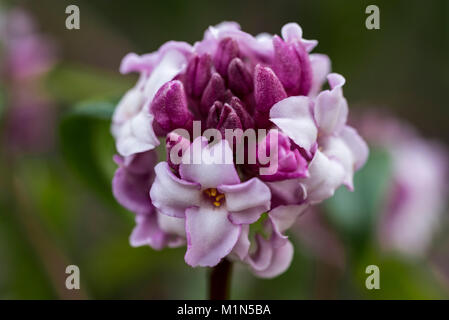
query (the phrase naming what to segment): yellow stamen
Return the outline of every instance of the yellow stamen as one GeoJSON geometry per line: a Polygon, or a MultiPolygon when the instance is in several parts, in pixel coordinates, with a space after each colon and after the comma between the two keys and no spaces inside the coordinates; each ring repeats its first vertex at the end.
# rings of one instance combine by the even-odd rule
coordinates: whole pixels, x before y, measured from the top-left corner
{"type": "Polygon", "coordinates": [[[224,194],[220,194],[215,197],[216,201],[219,201],[224,198],[224,194]]]}
{"type": "Polygon", "coordinates": [[[214,206],[218,207],[222,204],[220,202],[216,201],[214,203],[213,201],[214,206]]]}
{"type": "Polygon", "coordinates": [[[210,195],[214,197],[217,195],[217,191],[216,188],[211,188],[210,191],[210,195]]]}

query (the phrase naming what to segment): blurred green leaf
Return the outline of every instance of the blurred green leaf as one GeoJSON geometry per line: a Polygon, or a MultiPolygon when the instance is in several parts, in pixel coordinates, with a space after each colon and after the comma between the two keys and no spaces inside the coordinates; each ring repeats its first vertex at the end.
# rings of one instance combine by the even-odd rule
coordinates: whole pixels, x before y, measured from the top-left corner
{"type": "Polygon", "coordinates": [[[132,79],[123,77],[118,73],[113,73],[90,67],[69,64],[65,63],[54,68],[46,77],[46,81],[49,91],[60,101],[67,103],[74,103],[81,101],[99,99],[107,100],[119,97],[131,87],[132,87],[134,82],[132,79]]]}
{"type": "Polygon", "coordinates": [[[112,137],[109,133],[110,120],[114,109],[114,104],[107,102],[102,101],[96,102],[83,103],[73,108],[63,119],[60,126],[60,141],[62,152],[67,162],[82,179],[107,202],[116,206],[116,202],[112,196],[111,185],[112,170],[111,166],[113,165],[112,157],[114,153],[114,143],[112,137]]]}
{"type": "Polygon", "coordinates": [[[383,203],[384,195],[386,191],[390,176],[390,159],[389,155],[386,151],[378,149],[372,149],[367,163],[360,171],[355,174],[354,181],[354,191],[352,192],[342,187],[336,191],[334,196],[326,201],[324,205],[330,221],[343,233],[356,238],[366,238],[370,236],[370,232],[383,203]]]}
{"type": "Polygon", "coordinates": [[[375,250],[367,250],[364,254],[356,263],[355,270],[355,280],[364,298],[371,299],[442,299],[445,297],[443,289],[436,279],[425,261],[415,260],[408,260],[403,257],[391,255],[386,256],[381,254],[375,250]],[[380,281],[380,289],[376,289],[368,290],[365,285],[366,279],[370,274],[366,274],[366,267],[370,265],[375,265],[379,267],[380,281]]]}

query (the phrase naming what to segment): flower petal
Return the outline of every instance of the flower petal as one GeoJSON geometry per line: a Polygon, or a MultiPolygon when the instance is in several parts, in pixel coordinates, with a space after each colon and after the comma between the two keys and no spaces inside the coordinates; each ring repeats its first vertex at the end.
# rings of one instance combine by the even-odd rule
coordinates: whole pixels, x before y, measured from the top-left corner
{"type": "Polygon", "coordinates": [[[309,56],[310,60],[313,77],[312,82],[312,86],[308,96],[314,97],[318,94],[326,79],[326,77],[329,73],[331,69],[331,62],[328,56],[323,54],[310,54],[309,56]]]}
{"type": "Polygon", "coordinates": [[[353,154],[353,159],[354,169],[357,170],[363,166],[367,160],[369,154],[369,150],[367,144],[354,128],[346,126],[340,131],[340,135],[353,154]]]}
{"type": "Polygon", "coordinates": [[[226,140],[222,140],[212,145],[205,145],[204,141],[207,143],[203,137],[199,137],[192,143],[190,148],[186,151],[179,168],[180,175],[182,179],[200,184],[203,189],[208,188],[216,187],[223,184],[228,185],[238,184],[240,181],[232,159],[232,151],[227,141],[226,140]],[[201,155],[201,159],[195,159],[199,154],[201,155]]]}
{"type": "Polygon", "coordinates": [[[187,62],[185,56],[181,53],[175,50],[168,50],[164,55],[162,59],[159,63],[154,69],[147,81],[146,81],[144,90],[145,96],[149,101],[153,101],[152,100],[156,93],[162,86],[162,85],[171,80],[183,69],[185,68],[187,62]]]}
{"type": "Polygon", "coordinates": [[[270,240],[263,238],[260,234],[256,234],[255,238],[256,240],[257,248],[255,252],[247,257],[247,262],[250,266],[255,272],[264,270],[268,268],[270,264],[273,254],[273,248],[270,240]]]}
{"type": "Polygon", "coordinates": [[[185,181],[178,178],[171,172],[167,162],[162,162],[155,166],[156,177],[150,191],[150,196],[154,206],[156,207],[164,214],[175,217],[184,218],[185,216],[185,210],[189,207],[199,204],[201,195],[199,190],[200,186],[197,184],[185,181]]]}
{"type": "Polygon", "coordinates": [[[241,227],[231,223],[228,218],[228,212],[223,208],[214,208],[211,206],[192,207],[186,210],[186,227],[188,247],[185,257],[185,262],[193,267],[200,266],[207,266],[212,267],[219,263],[221,259],[229,254],[235,246],[240,235],[241,227]]]}
{"type": "Polygon", "coordinates": [[[231,253],[231,255],[235,256],[242,261],[247,257],[250,247],[251,244],[249,240],[249,225],[242,225],[241,228],[241,232],[238,240],[231,253]]]}
{"type": "Polygon", "coordinates": [[[305,212],[309,205],[307,204],[300,205],[291,205],[279,206],[270,211],[269,215],[276,231],[282,234],[284,232],[291,227],[299,216],[300,215],[305,212]]]}
{"type": "Polygon", "coordinates": [[[136,225],[130,237],[130,242],[131,246],[136,247],[146,245],[150,245],[154,250],[159,250],[163,248],[165,239],[165,235],[163,231],[158,228],[157,219],[156,215],[154,213],[141,215],[136,216],[136,225]]]}
{"type": "Polygon", "coordinates": [[[317,139],[317,130],[310,108],[310,98],[303,96],[292,96],[277,103],[271,108],[270,115],[270,120],[286,133],[297,145],[309,151],[317,139]]]}
{"type": "Polygon", "coordinates": [[[252,270],[256,275],[263,278],[272,278],[277,276],[281,274],[287,270],[291,263],[293,256],[294,249],[290,241],[286,241],[284,245],[280,247],[273,250],[273,254],[270,263],[268,267],[262,270],[252,270]]]}
{"type": "Polygon", "coordinates": [[[121,205],[127,209],[135,213],[142,213],[147,212],[152,209],[151,200],[148,193],[151,183],[151,177],[148,175],[138,175],[130,173],[125,167],[121,167],[116,170],[112,183],[112,189],[114,196],[121,205]]]}
{"type": "Polygon", "coordinates": [[[328,158],[322,151],[317,150],[314,157],[309,165],[309,177],[301,180],[307,192],[307,202],[313,204],[318,203],[332,196],[337,188],[342,184],[346,176],[344,168],[340,162],[328,158]]]}
{"type": "Polygon", "coordinates": [[[234,185],[222,185],[218,187],[219,191],[225,194],[226,207],[230,214],[230,220],[235,224],[251,224],[258,220],[261,214],[269,210],[270,206],[271,193],[269,189],[262,181],[257,178],[253,178],[245,182],[234,185]]]}
{"type": "Polygon", "coordinates": [[[314,108],[314,113],[320,135],[330,135],[339,131],[343,127],[347,120],[348,112],[348,107],[346,99],[343,97],[342,88],[341,88],[344,83],[344,78],[337,74],[329,74],[328,79],[332,89],[323,91],[317,96],[314,108]]]}

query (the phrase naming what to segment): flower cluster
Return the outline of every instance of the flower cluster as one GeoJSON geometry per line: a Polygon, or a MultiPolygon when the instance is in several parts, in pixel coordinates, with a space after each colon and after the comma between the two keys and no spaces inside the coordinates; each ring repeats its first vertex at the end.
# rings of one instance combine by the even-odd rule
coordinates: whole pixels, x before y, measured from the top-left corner
{"type": "Polygon", "coordinates": [[[379,217],[377,234],[379,243],[384,250],[391,251],[397,251],[410,257],[418,257],[425,254],[430,245],[442,219],[442,214],[446,205],[449,185],[447,181],[449,171],[447,150],[438,142],[424,139],[412,126],[389,115],[373,111],[369,111],[357,117],[357,126],[372,147],[382,150],[388,154],[391,162],[389,179],[382,205],[383,209],[379,217]]]}
{"type": "MultiPolygon", "coordinates": [[[[167,42],[154,53],[142,55],[129,54],[122,60],[121,73],[138,72],[140,77],[136,85],[125,94],[114,112],[111,131],[116,141],[118,169],[113,180],[113,194],[122,205],[136,214],[136,226],[130,238],[133,246],[148,245],[156,249],[186,245],[185,262],[192,266],[215,266],[224,258],[238,260],[248,265],[255,274],[262,277],[273,277],[287,270],[292,258],[293,248],[285,233],[306,208],[330,197],[341,184],[351,188],[353,175],[366,161],[369,149],[354,129],[346,125],[348,106],[342,90],[345,80],[341,75],[330,73],[330,62],[327,56],[309,53],[317,45],[316,41],[302,39],[302,29],[293,22],[282,27],[282,36],[262,34],[255,37],[242,31],[236,23],[225,22],[206,31],[203,39],[192,46],[183,42],[167,42]],[[235,160],[239,141],[224,139],[211,142],[205,133],[212,128],[218,132],[262,130],[267,133],[258,140],[255,162],[240,163],[235,160]],[[274,170],[263,171],[267,166],[260,155],[270,154],[274,170]],[[155,147],[166,149],[167,160],[158,162],[155,147]],[[195,137],[195,121],[202,125],[200,136],[195,137]],[[330,90],[319,91],[327,78],[330,90]],[[181,162],[173,162],[173,154],[179,155],[181,162]],[[202,161],[188,161],[196,157],[202,161]]],[[[244,153],[246,159],[252,157],[249,151],[244,153]]]]}
{"type": "Polygon", "coordinates": [[[46,151],[51,147],[53,140],[54,118],[54,112],[51,104],[42,85],[42,79],[56,61],[55,49],[53,43],[45,36],[39,33],[31,16],[20,8],[15,8],[0,13],[0,53],[2,57],[0,67],[2,82],[8,90],[8,108],[6,112],[5,135],[5,144],[11,151],[24,152],[39,152],[46,151]]]}

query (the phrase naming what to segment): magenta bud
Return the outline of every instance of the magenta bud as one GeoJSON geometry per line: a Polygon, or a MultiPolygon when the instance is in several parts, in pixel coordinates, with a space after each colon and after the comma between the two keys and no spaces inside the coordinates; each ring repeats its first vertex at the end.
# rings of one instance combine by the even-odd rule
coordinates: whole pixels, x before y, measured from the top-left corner
{"type": "Polygon", "coordinates": [[[163,85],[157,92],[151,104],[150,109],[154,117],[153,125],[157,134],[160,135],[164,135],[169,132],[178,128],[190,129],[193,118],[193,116],[188,108],[187,100],[185,94],[183,84],[178,80],[173,80],[163,85]]]}
{"type": "MultiPolygon", "coordinates": [[[[303,178],[307,177],[308,173],[308,162],[301,154],[298,148],[290,139],[287,135],[276,130],[271,130],[264,140],[259,146],[258,151],[258,155],[272,155],[270,166],[271,164],[276,169],[273,173],[268,175],[260,175],[260,179],[267,181],[276,181],[288,179],[303,178]],[[277,150],[277,154],[273,155],[271,154],[277,150]]],[[[268,165],[262,165],[266,167],[268,165]]],[[[262,164],[258,163],[259,166],[262,164]]]]}
{"type": "Polygon", "coordinates": [[[252,77],[250,73],[244,64],[242,60],[238,58],[234,58],[230,63],[228,67],[228,84],[231,90],[236,94],[240,96],[245,96],[253,90],[253,84],[252,77]]]}
{"type": "Polygon", "coordinates": [[[273,39],[274,55],[273,69],[289,95],[298,95],[300,91],[301,81],[301,72],[302,70],[299,58],[293,45],[285,43],[280,37],[274,35],[273,39]]]}
{"type": "Polygon", "coordinates": [[[232,59],[236,58],[239,54],[239,50],[237,42],[233,39],[229,38],[224,38],[226,39],[221,40],[219,44],[213,60],[215,68],[224,78],[227,75],[228,67],[232,59]]]}
{"type": "Polygon", "coordinates": [[[211,107],[208,114],[207,118],[206,123],[207,128],[217,128],[220,120],[221,114],[223,107],[223,103],[219,101],[216,101],[211,107]]]}
{"type": "Polygon", "coordinates": [[[211,69],[212,63],[211,58],[209,54],[204,54],[200,56],[196,55],[189,61],[186,72],[185,85],[186,89],[186,93],[190,96],[194,98],[200,98],[205,88],[208,83],[211,76],[211,69]]]}
{"type": "Polygon", "coordinates": [[[269,111],[274,104],[286,98],[287,95],[280,81],[272,70],[271,68],[258,64],[255,69],[254,82],[254,91],[256,107],[255,114],[255,119],[258,127],[262,127],[266,128],[270,126],[269,115],[269,111]]]}
{"type": "Polygon", "coordinates": [[[224,138],[225,133],[225,129],[242,129],[242,125],[239,117],[233,108],[228,104],[224,104],[221,114],[219,122],[217,127],[220,131],[224,138]]]}
{"type": "Polygon", "coordinates": [[[243,129],[253,128],[254,126],[254,121],[245,108],[241,100],[238,98],[234,96],[235,97],[232,97],[230,101],[230,105],[234,110],[239,117],[242,125],[243,129]]]}
{"type": "Polygon", "coordinates": [[[213,73],[203,93],[200,104],[200,111],[203,115],[207,115],[211,107],[215,101],[222,101],[224,98],[226,89],[224,81],[222,77],[217,73],[213,73]]]}
{"type": "Polygon", "coordinates": [[[214,128],[219,129],[224,138],[225,133],[225,129],[242,129],[242,125],[239,117],[234,109],[227,103],[223,105],[221,102],[218,101],[210,108],[206,124],[208,128],[214,128]]]}
{"type": "Polygon", "coordinates": [[[308,95],[311,89],[313,77],[309,54],[301,43],[298,42],[294,44],[296,52],[298,56],[301,67],[300,87],[299,91],[299,95],[308,95]]]}

